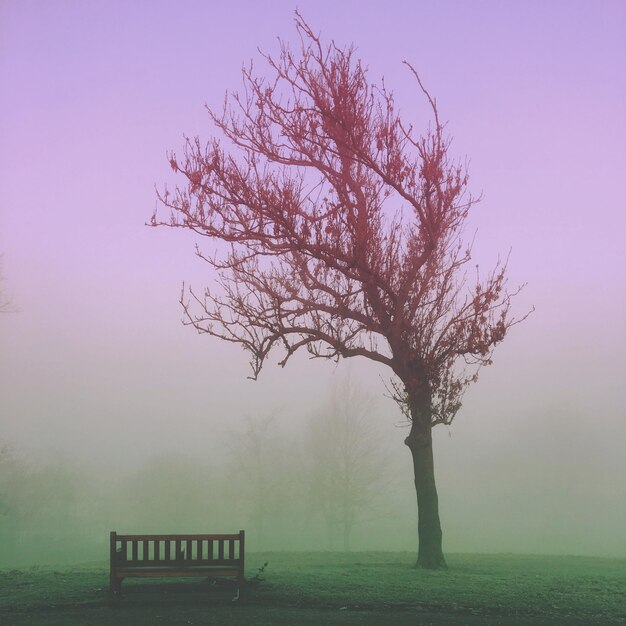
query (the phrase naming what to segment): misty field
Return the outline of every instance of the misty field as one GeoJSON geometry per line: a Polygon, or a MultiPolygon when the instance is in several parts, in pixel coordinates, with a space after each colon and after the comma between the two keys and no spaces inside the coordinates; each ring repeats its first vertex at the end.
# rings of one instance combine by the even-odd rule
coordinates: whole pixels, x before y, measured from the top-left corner
{"type": "Polygon", "coordinates": [[[250,583],[240,602],[232,603],[234,589],[229,580],[215,586],[201,579],[180,580],[124,581],[122,598],[111,602],[108,596],[108,564],[103,562],[57,567],[37,567],[0,570],[0,622],[5,625],[138,624],[404,624],[626,624],[626,560],[601,558],[504,555],[448,555],[449,571],[428,571],[412,569],[413,555],[409,553],[369,552],[348,553],[308,552],[268,552],[248,555],[246,576],[250,583]]]}

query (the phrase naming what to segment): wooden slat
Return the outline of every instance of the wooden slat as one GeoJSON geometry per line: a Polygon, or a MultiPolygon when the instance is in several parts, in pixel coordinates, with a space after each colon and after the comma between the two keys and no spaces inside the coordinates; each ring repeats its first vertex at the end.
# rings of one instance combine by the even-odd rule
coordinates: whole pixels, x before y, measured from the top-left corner
{"type": "Polygon", "coordinates": [[[219,540],[218,543],[218,559],[221,561],[225,560],[224,559],[224,540],[219,540]]]}
{"type": "Polygon", "coordinates": [[[229,539],[229,560],[234,560],[235,558],[235,540],[231,539],[230,541],[229,539]]]}
{"type": "Polygon", "coordinates": [[[196,567],[188,567],[184,566],[180,567],[175,566],[163,567],[157,567],[147,566],[149,567],[126,568],[116,571],[117,577],[121,578],[134,577],[193,576],[237,576],[239,568],[230,566],[196,567]]]}
{"type": "Polygon", "coordinates": [[[244,548],[245,544],[245,531],[240,529],[239,536],[239,553],[238,560],[240,568],[240,575],[242,582],[243,580],[245,563],[244,562],[244,556],[245,552],[244,548]]]}
{"type": "Polygon", "coordinates": [[[145,539],[143,541],[143,561],[147,561],[149,556],[149,540],[145,539]]]}
{"type": "Polygon", "coordinates": [[[205,540],[212,539],[216,540],[221,539],[226,540],[235,539],[239,539],[239,534],[177,534],[173,535],[169,534],[119,535],[116,536],[117,540],[137,541],[150,540],[173,540],[201,539],[205,540]]]}
{"type": "Polygon", "coordinates": [[[160,558],[160,541],[155,539],[154,544],[154,560],[159,562],[160,558]]]}
{"type": "Polygon", "coordinates": [[[186,560],[192,560],[192,540],[187,538],[186,543],[186,560]]]}
{"type": "Polygon", "coordinates": [[[138,558],[138,541],[131,540],[132,550],[132,560],[137,562],[138,558]]]}
{"type": "Polygon", "coordinates": [[[182,554],[181,541],[182,540],[178,539],[175,542],[175,560],[178,561],[182,559],[182,554]]]}
{"type": "Polygon", "coordinates": [[[170,541],[168,540],[166,541],[165,542],[165,559],[166,561],[170,561],[171,560],[170,549],[170,541]]]}

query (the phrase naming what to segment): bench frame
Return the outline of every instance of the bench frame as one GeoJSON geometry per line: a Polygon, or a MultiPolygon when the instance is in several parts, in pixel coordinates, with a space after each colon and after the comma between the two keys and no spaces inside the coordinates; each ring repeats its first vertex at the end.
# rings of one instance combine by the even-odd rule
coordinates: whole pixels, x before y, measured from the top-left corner
{"type": "Polygon", "coordinates": [[[241,529],[238,534],[195,534],[173,535],[118,535],[114,530],[110,534],[110,592],[113,597],[121,594],[121,585],[124,578],[131,577],[235,576],[237,578],[237,592],[234,599],[239,599],[240,589],[244,584],[244,554],[245,532],[241,529]]]}

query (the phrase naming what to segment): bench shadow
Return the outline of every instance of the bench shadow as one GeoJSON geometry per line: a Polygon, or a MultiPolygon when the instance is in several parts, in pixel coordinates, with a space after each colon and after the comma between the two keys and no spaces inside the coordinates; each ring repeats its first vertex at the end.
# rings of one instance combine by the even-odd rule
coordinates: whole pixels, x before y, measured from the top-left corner
{"type": "Polygon", "coordinates": [[[204,579],[200,581],[185,579],[166,579],[160,578],[156,581],[131,579],[124,581],[122,592],[119,596],[111,597],[111,602],[120,606],[132,604],[165,604],[186,603],[214,605],[224,605],[237,604],[233,600],[237,592],[237,582],[232,580],[204,579]]]}

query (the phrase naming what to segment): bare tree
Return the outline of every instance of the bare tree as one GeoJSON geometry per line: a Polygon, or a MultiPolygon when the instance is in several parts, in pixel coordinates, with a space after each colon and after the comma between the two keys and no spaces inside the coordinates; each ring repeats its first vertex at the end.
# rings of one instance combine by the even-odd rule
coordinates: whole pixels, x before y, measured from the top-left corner
{"type": "Polygon", "coordinates": [[[291,456],[286,441],[281,435],[274,415],[269,414],[254,419],[247,417],[244,428],[230,433],[229,449],[231,454],[232,495],[231,502],[238,504],[249,517],[253,527],[253,534],[251,538],[258,550],[264,550],[276,538],[271,531],[276,525],[277,519],[287,516],[288,485],[293,472],[290,466],[291,456]]]}
{"type": "Polygon", "coordinates": [[[304,441],[305,462],[308,466],[306,475],[309,483],[312,504],[323,516],[327,530],[328,548],[333,549],[335,531],[340,529],[344,551],[350,550],[352,532],[355,525],[372,507],[373,502],[384,486],[386,480],[385,457],[380,445],[380,437],[373,413],[374,399],[347,379],[335,386],[328,402],[309,419],[304,441]]]}
{"type": "Polygon", "coordinates": [[[13,477],[17,472],[18,464],[9,445],[0,445],[0,533],[2,530],[2,520],[11,512],[12,508],[11,501],[15,490],[12,488],[13,482],[13,477]]]}
{"type": "Polygon", "coordinates": [[[0,313],[15,312],[16,309],[10,297],[7,293],[4,288],[4,277],[2,263],[2,258],[0,255],[0,313]]]}
{"type": "Polygon", "coordinates": [[[124,519],[127,524],[143,529],[143,532],[193,532],[210,520],[213,525],[220,514],[220,500],[216,495],[214,475],[216,469],[187,455],[162,453],[149,458],[129,477],[124,481],[124,485],[116,492],[117,498],[115,507],[119,508],[118,517],[124,519]]]}
{"type": "Polygon", "coordinates": [[[297,12],[296,25],[301,44],[299,55],[282,42],[278,57],[264,55],[273,76],[268,80],[255,76],[252,65],[243,68],[244,92],[227,97],[223,111],[208,113],[218,132],[231,144],[228,152],[216,137],[204,145],[199,138],[187,140],[182,158],[169,154],[172,169],[186,178],[184,186],[158,193],[161,204],[172,212],[166,221],[153,214],[151,224],[190,229],[201,235],[230,244],[226,253],[196,253],[218,271],[221,292],[184,290],[181,299],[187,322],[199,331],[241,345],[251,356],[252,375],[255,379],[273,348],[283,348],[282,366],[302,347],[314,357],[333,359],[362,356],[391,368],[393,393],[412,423],[405,441],[412,454],[419,516],[418,567],[445,568],[434,474],[431,428],[436,424],[449,424],[461,405],[463,390],[476,378],[478,367],[491,363],[492,351],[513,324],[505,278],[506,264],[499,263],[484,279],[469,280],[464,269],[470,261],[472,249],[461,240],[461,230],[475,198],[467,193],[467,169],[452,160],[436,104],[411,66],[406,66],[432,109],[433,123],[421,137],[396,113],[393,96],[384,85],[369,84],[366,70],[351,48],[324,45],[297,12]]]}

